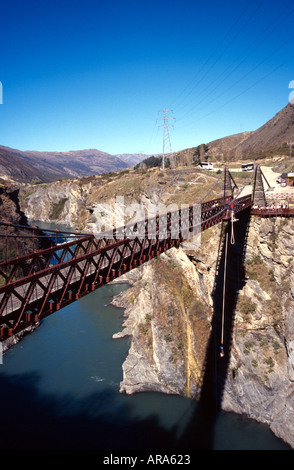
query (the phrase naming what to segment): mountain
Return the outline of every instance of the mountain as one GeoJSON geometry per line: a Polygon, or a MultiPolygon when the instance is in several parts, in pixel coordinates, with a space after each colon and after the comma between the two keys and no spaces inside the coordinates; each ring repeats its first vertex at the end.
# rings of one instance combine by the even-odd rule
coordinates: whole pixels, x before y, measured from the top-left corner
{"type": "Polygon", "coordinates": [[[207,144],[200,144],[199,146],[186,149],[175,153],[174,157],[176,164],[186,165],[190,164],[198,158],[202,161],[205,160],[205,156],[208,155],[210,161],[225,161],[229,159],[232,160],[231,156],[232,152],[234,155],[234,149],[244,141],[248,136],[251,132],[243,132],[245,133],[236,134],[228,136],[212,141],[207,144]]]}
{"type": "Polygon", "coordinates": [[[215,140],[207,144],[208,148],[208,152],[207,152],[210,156],[214,157],[219,160],[220,159],[225,159],[229,157],[234,157],[237,148],[245,141],[246,141],[251,134],[251,132],[242,132],[244,133],[239,133],[215,140]]]}
{"type": "Polygon", "coordinates": [[[114,155],[119,158],[123,161],[129,165],[127,166],[132,166],[137,164],[149,157],[151,156],[139,153],[141,154],[129,154],[123,153],[125,154],[122,154],[114,155]]]}
{"type": "Polygon", "coordinates": [[[29,182],[36,178],[40,179],[40,176],[33,166],[23,160],[18,156],[11,153],[3,148],[0,147],[0,180],[4,182],[7,181],[9,182],[12,181],[29,182]]]}
{"type": "Polygon", "coordinates": [[[33,179],[40,180],[44,182],[54,181],[63,178],[86,176],[103,173],[122,170],[130,166],[129,164],[118,157],[95,149],[61,152],[22,151],[8,147],[0,146],[0,178],[5,179],[23,182],[29,182],[33,179]]]}
{"type": "MultiPolygon", "coordinates": [[[[206,153],[212,161],[222,162],[225,161],[232,161],[240,159],[256,158],[278,154],[289,155],[289,149],[288,143],[294,138],[294,106],[289,103],[271,119],[263,125],[254,131],[240,133],[228,136],[206,143],[207,148],[206,153]]],[[[204,147],[202,144],[197,147],[189,148],[176,153],[175,155],[177,163],[188,164],[192,162],[194,158],[195,152],[199,153],[201,159],[205,158],[205,152],[204,147]]]]}
{"type": "Polygon", "coordinates": [[[237,145],[235,149],[236,155],[240,157],[249,156],[258,153],[267,151],[281,147],[285,147],[289,141],[294,138],[294,106],[289,103],[289,104],[280,111],[271,119],[265,124],[255,131],[250,133],[247,138],[237,145]]]}
{"type": "Polygon", "coordinates": [[[238,134],[214,141],[207,144],[209,148],[208,153],[214,156],[222,156],[230,160],[246,158],[256,158],[264,156],[283,153],[288,155],[289,149],[287,143],[294,138],[294,106],[289,103],[271,119],[255,131],[238,134]]]}

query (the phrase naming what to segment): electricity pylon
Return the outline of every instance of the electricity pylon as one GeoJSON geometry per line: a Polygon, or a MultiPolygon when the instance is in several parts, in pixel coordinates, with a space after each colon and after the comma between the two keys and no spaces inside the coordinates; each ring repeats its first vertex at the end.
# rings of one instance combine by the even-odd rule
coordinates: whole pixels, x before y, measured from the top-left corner
{"type": "Polygon", "coordinates": [[[174,160],[171,145],[169,130],[169,120],[175,120],[175,118],[173,117],[168,116],[168,113],[173,111],[169,109],[163,109],[158,112],[164,113],[163,114],[162,118],[158,118],[158,120],[163,120],[163,124],[158,127],[163,127],[163,145],[162,164],[162,168],[164,171],[165,167],[165,159],[167,145],[169,150],[170,160],[172,168],[174,168],[174,160]]]}

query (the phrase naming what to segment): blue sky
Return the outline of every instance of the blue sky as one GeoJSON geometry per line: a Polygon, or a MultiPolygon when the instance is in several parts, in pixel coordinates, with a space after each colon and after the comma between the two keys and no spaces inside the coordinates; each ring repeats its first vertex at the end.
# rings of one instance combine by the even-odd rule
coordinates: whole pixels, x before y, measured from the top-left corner
{"type": "Polygon", "coordinates": [[[255,130],[287,105],[290,92],[289,84],[294,78],[294,3],[286,0],[197,1],[193,0],[144,0],[22,1],[12,0],[1,4],[0,80],[3,87],[3,102],[0,106],[0,144],[24,150],[62,151],[95,148],[112,154],[125,153],[161,153],[163,141],[162,114],[159,110],[170,109],[169,115],[176,120],[169,120],[172,151],[176,151],[239,132],[255,130]]]}

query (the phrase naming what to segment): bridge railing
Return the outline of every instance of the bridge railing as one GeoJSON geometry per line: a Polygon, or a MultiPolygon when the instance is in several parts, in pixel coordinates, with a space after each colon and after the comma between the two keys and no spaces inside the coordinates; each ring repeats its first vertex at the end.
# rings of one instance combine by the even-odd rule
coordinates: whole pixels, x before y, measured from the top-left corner
{"type": "Polygon", "coordinates": [[[260,217],[270,217],[275,216],[290,217],[294,217],[294,208],[284,207],[253,207],[251,211],[252,215],[256,215],[260,217]]]}
{"type": "MultiPolygon", "coordinates": [[[[0,275],[5,278],[6,283],[0,287],[0,337],[4,338],[12,335],[95,289],[173,247],[178,247],[182,241],[190,239],[193,235],[214,225],[223,219],[230,206],[231,198],[225,197],[201,206],[195,218],[194,205],[175,212],[180,215],[177,220],[174,212],[142,221],[140,228],[137,222],[125,227],[131,231],[127,237],[128,232],[120,233],[119,229],[112,234],[104,234],[100,239],[91,235],[70,242],[7,262],[0,265],[0,275]],[[166,224],[164,233],[159,221],[166,224]],[[136,231],[141,232],[141,236],[136,236],[136,231]]],[[[252,201],[248,197],[237,202],[235,207],[239,210],[252,201]]]]}
{"type": "Polygon", "coordinates": [[[132,239],[126,238],[116,241],[92,251],[85,250],[84,254],[79,254],[66,261],[61,259],[59,264],[45,266],[37,271],[31,271],[27,276],[17,279],[12,279],[0,288],[0,337],[4,338],[12,335],[59,309],[64,306],[148,260],[174,246],[178,246],[181,240],[172,238],[172,232],[170,231],[167,238],[162,239],[158,237],[152,238],[132,239]]]}
{"type": "Polygon", "coordinates": [[[217,223],[221,220],[220,212],[227,206],[232,197],[225,197],[202,203],[200,207],[196,204],[176,211],[172,211],[149,218],[117,228],[112,231],[94,235],[88,235],[83,237],[79,233],[79,238],[28,254],[0,263],[0,278],[2,286],[10,283],[14,280],[26,277],[41,270],[47,269],[53,265],[61,265],[66,261],[77,258],[87,253],[92,253],[107,246],[112,246],[116,241],[120,240],[138,238],[147,238],[162,239],[166,238],[179,239],[187,239],[197,233],[197,230],[202,230],[217,223]]]}
{"type": "Polygon", "coordinates": [[[28,254],[0,263],[0,276],[2,279],[2,284],[7,284],[13,281],[13,280],[26,277],[33,273],[47,268],[52,265],[58,265],[71,258],[92,250],[97,249],[99,243],[103,243],[103,240],[96,241],[93,236],[89,236],[68,242],[28,254]]]}

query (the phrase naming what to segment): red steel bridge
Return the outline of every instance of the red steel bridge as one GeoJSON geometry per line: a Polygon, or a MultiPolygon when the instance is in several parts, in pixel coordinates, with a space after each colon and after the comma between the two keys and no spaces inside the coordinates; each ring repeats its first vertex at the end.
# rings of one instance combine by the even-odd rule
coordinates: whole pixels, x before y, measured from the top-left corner
{"type": "MultiPolygon", "coordinates": [[[[232,216],[248,209],[254,215],[266,217],[294,217],[294,210],[287,207],[269,208],[266,202],[261,170],[257,165],[250,177],[252,181],[252,193],[245,196],[240,196],[244,187],[234,197],[234,190],[238,188],[226,166],[220,177],[223,193],[221,197],[179,210],[176,215],[172,212],[167,213],[164,218],[160,215],[126,226],[123,231],[118,229],[109,234],[105,233],[101,235],[68,233],[66,242],[5,261],[0,263],[0,342],[39,322],[40,320],[117,278],[123,274],[148,261],[173,247],[179,247],[182,242],[219,223],[224,220],[230,220],[232,216]],[[128,236],[128,232],[133,235],[137,230],[138,236],[128,236]],[[164,223],[164,237],[162,233],[162,223],[164,223]]],[[[1,237],[7,239],[7,227],[13,225],[2,221],[0,225],[3,230],[1,237]]],[[[29,237],[37,237],[40,232],[36,227],[26,227],[30,232],[29,237]]]]}

